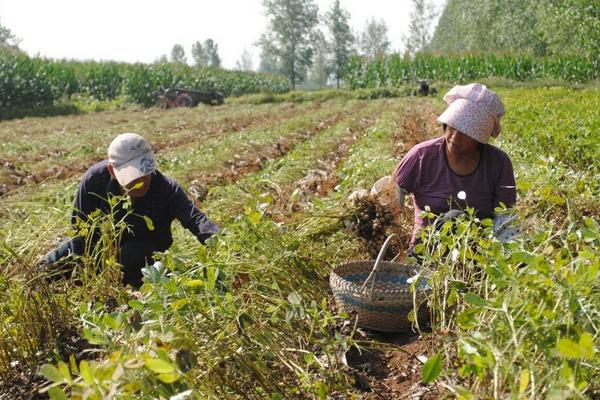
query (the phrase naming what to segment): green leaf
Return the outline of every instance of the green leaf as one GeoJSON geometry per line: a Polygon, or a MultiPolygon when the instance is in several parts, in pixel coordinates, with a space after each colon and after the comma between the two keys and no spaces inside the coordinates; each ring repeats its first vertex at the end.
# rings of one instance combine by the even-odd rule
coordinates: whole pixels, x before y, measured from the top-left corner
{"type": "Polygon", "coordinates": [[[58,363],[58,369],[61,374],[64,378],[66,382],[70,382],[71,380],[71,376],[69,368],[67,364],[61,361],[61,362],[58,363]]]}
{"type": "Polygon", "coordinates": [[[101,345],[106,344],[106,340],[105,339],[100,332],[96,329],[92,329],[84,328],[83,331],[84,338],[91,344],[101,345]]]}
{"type": "Polygon", "coordinates": [[[202,286],[206,283],[202,280],[198,279],[192,279],[194,280],[189,280],[185,281],[185,285],[191,288],[201,286],[202,286]]]}
{"type": "Polygon", "coordinates": [[[80,363],[79,367],[80,371],[80,374],[85,383],[89,385],[93,383],[93,376],[91,371],[90,370],[88,361],[84,360],[83,359],[80,363]]]}
{"type": "Polygon", "coordinates": [[[306,364],[310,366],[311,365],[315,363],[316,359],[313,353],[306,353],[304,356],[304,360],[306,364]]]}
{"type": "Polygon", "coordinates": [[[441,371],[442,365],[441,357],[439,353],[434,356],[428,359],[425,363],[423,367],[422,376],[423,382],[430,383],[434,381],[439,375],[441,371]]]}
{"type": "Polygon", "coordinates": [[[459,313],[456,319],[458,324],[461,329],[467,330],[475,328],[480,322],[478,314],[482,311],[478,308],[472,308],[463,311],[459,313]]]}
{"type": "Polygon", "coordinates": [[[158,375],[158,379],[165,383],[172,383],[178,380],[180,376],[176,373],[162,373],[158,375]]]}
{"type": "Polygon", "coordinates": [[[135,185],[128,189],[130,191],[140,189],[144,186],[144,182],[142,181],[140,181],[135,184],[135,185]]]}
{"type": "Polygon", "coordinates": [[[521,371],[519,379],[519,393],[521,394],[525,393],[526,390],[529,384],[530,378],[530,373],[528,369],[525,369],[521,371]]]}
{"type": "Polygon", "coordinates": [[[148,229],[148,230],[153,231],[154,231],[155,228],[153,222],[150,217],[144,215],[143,218],[145,222],[148,229]]]}
{"type": "Polygon", "coordinates": [[[475,294],[469,292],[464,295],[464,300],[469,304],[473,306],[479,307],[483,307],[487,306],[487,301],[479,296],[475,294]]]}
{"type": "Polygon", "coordinates": [[[53,365],[49,364],[46,364],[41,367],[41,374],[48,380],[57,383],[61,383],[65,380],[61,372],[53,365]]]}
{"type": "Polygon", "coordinates": [[[579,346],[583,357],[590,360],[594,358],[593,340],[593,336],[589,333],[588,332],[584,332],[580,337],[579,342],[579,346]]]}
{"type": "Polygon", "coordinates": [[[558,342],[556,348],[560,355],[566,358],[573,359],[593,359],[594,355],[593,340],[592,334],[585,332],[581,335],[578,343],[568,338],[561,338],[558,342]]]}
{"type": "Polygon", "coordinates": [[[256,225],[260,222],[261,216],[260,212],[255,210],[255,211],[250,212],[247,216],[249,221],[254,225],[256,225]]]}
{"type": "Polygon", "coordinates": [[[189,300],[185,298],[177,300],[176,300],[172,302],[171,303],[170,305],[172,310],[177,311],[189,304],[189,300]]]}
{"type": "Polygon", "coordinates": [[[581,350],[579,344],[567,338],[561,338],[558,342],[556,348],[561,356],[572,359],[577,359],[582,358],[583,355],[581,350]]]}
{"type": "Polygon", "coordinates": [[[48,390],[48,393],[51,400],[66,400],[68,399],[65,393],[62,388],[57,387],[53,387],[48,390]]]}
{"type": "Polygon", "coordinates": [[[171,363],[161,359],[154,359],[146,356],[144,362],[145,366],[149,369],[156,373],[163,374],[169,374],[175,372],[175,369],[171,363]]]}
{"type": "Polygon", "coordinates": [[[317,381],[314,386],[315,386],[316,391],[317,395],[320,400],[325,400],[327,397],[328,392],[328,388],[326,384],[322,381],[317,381]]]}

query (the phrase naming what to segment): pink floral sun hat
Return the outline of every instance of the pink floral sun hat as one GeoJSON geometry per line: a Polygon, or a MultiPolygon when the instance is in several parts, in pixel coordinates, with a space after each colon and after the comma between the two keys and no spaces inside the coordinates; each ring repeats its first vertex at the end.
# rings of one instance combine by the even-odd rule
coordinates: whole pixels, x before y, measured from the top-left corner
{"type": "Polygon", "coordinates": [[[500,132],[500,123],[499,119],[504,115],[505,111],[503,104],[496,93],[490,90],[484,85],[477,83],[473,83],[468,85],[458,85],[453,87],[443,98],[449,106],[438,118],[438,121],[444,123],[469,136],[480,143],[487,143],[490,137],[497,137],[500,132]]]}

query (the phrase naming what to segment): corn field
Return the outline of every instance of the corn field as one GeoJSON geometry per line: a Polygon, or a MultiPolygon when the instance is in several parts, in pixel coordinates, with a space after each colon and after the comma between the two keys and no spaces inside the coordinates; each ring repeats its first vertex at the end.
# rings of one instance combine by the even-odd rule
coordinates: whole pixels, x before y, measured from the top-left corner
{"type": "Polygon", "coordinates": [[[501,77],[513,80],[520,81],[541,78],[554,78],[573,83],[584,83],[599,78],[600,64],[599,60],[591,60],[577,56],[563,56],[543,58],[536,58],[528,56],[498,55],[471,55],[451,57],[443,56],[418,56],[413,60],[405,60],[398,54],[394,54],[388,57],[369,60],[356,56],[350,60],[345,76],[346,81],[352,89],[376,87],[396,87],[416,79],[430,79],[435,81],[458,82],[472,81],[480,78],[501,77]]]}
{"type": "Polygon", "coordinates": [[[0,52],[0,109],[25,108],[33,108],[52,105],[61,98],[67,98],[76,93],[86,94],[98,100],[111,100],[123,95],[128,101],[147,106],[155,105],[162,88],[181,86],[197,90],[218,90],[226,96],[264,92],[281,93],[289,91],[289,85],[285,78],[260,73],[246,72],[209,68],[199,68],[176,64],[132,64],[112,62],[98,62],[56,61],[37,58],[31,58],[26,55],[0,52]]]}

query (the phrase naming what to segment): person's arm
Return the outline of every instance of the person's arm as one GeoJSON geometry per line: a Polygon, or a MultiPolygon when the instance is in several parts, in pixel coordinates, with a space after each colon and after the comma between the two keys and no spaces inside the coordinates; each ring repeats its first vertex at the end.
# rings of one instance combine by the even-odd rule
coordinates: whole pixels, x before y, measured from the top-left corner
{"type": "Polygon", "coordinates": [[[395,191],[397,203],[401,210],[404,206],[405,197],[409,192],[402,188],[395,182],[394,183],[395,191]]]}
{"type": "MultiPolygon", "coordinates": [[[[514,207],[516,203],[516,185],[512,163],[509,157],[505,156],[501,166],[496,184],[494,196],[494,206],[498,208],[502,202],[508,208],[514,207]]],[[[510,212],[498,214],[494,213],[493,225],[494,236],[503,243],[510,241],[515,237],[519,235],[520,231],[518,227],[514,223],[517,217],[516,213],[510,212]]]]}
{"type": "Polygon", "coordinates": [[[496,181],[494,193],[494,207],[498,207],[502,203],[508,208],[514,207],[516,203],[516,185],[512,163],[509,157],[506,155],[503,159],[499,169],[499,174],[496,181]]]}
{"type": "Polygon", "coordinates": [[[171,203],[173,217],[180,221],[182,225],[198,238],[198,239],[203,245],[208,238],[217,233],[219,229],[213,222],[208,219],[204,213],[199,210],[187,196],[181,187],[177,184],[176,184],[171,203]]]}
{"type": "Polygon", "coordinates": [[[392,178],[394,183],[397,202],[401,208],[403,207],[405,198],[408,193],[414,193],[419,183],[418,179],[419,175],[421,161],[418,153],[413,149],[408,152],[395,169],[392,178]]]}
{"type": "Polygon", "coordinates": [[[98,208],[97,201],[94,194],[90,194],[92,184],[88,178],[84,176],[80,184],[76,194],[74,207],[72,212],[71,221],[72,226],[76,228],[77,218],[87,223],[88,217],[94,210],[98,208]]]}

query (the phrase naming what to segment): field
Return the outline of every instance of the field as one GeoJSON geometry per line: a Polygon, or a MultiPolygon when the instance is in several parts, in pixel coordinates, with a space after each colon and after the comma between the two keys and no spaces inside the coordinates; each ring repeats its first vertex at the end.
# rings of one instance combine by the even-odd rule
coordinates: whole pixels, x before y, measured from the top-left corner
{"type": "MultiPolygon", "coordinates": [[[[407,334],[385,335],[355,329],[352,317],[338,313],[328,285],[330,269],[346,260],[372,258],[388,233],[399,233],[404,243],[393,250],[403,253],[413,227],[410,205],[396,221],[387,221],[379,208],[365,219],[370,204],[346,200],[355,189],[369,189],[378,178],[387,175],[412,145],[442,133],[435,118],[445,108],[441,98],[350,99],[323,94],[308,101],[255,104],[242,98],[214,108],[121,110],[59,117],[22,119],[0,122],[0,399],[48,396],[52,398],[244,398],[248,399],[329,398],[384,399],[391,398],[598,398],[600,394],[599,326],[600,306],[600,93],[595,89],[560,88],[498,89],[507,109],[500,138],[494,143],[511,155],[518,184],[518,212],[523,234],[518,241],[503,246],[491,237],[489,224],[467,217],[456,220],[454,228],[430,233],[425,243],[431,250],[424,263],[433,291],[429,299],[431,323],[407,334]],[[160,258],[166,270],[155,270],[138,293],[121,287],[112,252],[105,253],[100,274],[90,261],[74,280],[48,283],[33,271],[38,258],[70,233],[69,217],[79,178],[89,165],[104,158],[110,139],[121,132],[140,132],[153,143],[160,170],[177,179],[185,188],[208,187],[208,196],[197,204],[224,230],[204,248],[178,224],[174,224],[175,245],[160,258]]],[[[108,226],[105,235],[111,240],[120,227],[108,226]]]]}

